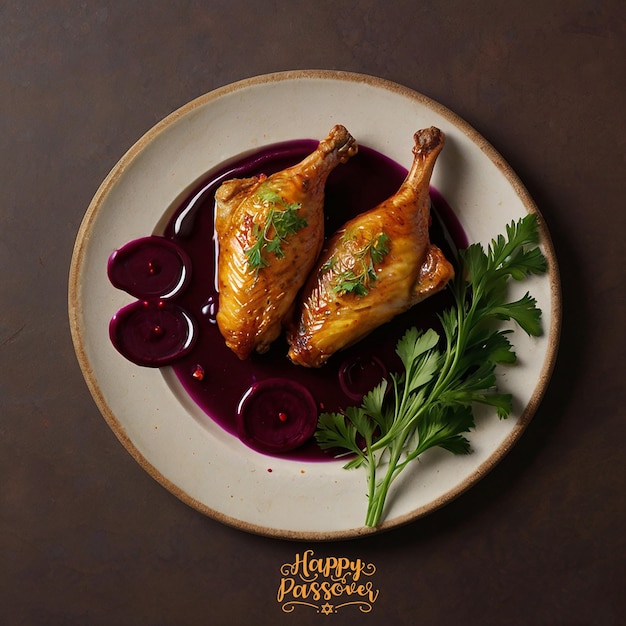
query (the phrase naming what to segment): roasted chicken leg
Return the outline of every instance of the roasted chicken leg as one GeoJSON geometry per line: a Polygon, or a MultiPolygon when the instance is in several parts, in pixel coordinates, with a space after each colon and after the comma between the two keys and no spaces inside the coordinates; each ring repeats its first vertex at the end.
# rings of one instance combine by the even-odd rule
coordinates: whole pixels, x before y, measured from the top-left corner
{"type": "Polygon", "coordinates": [[[294,325],[288,332],[289,357],[294,363],[309,367],[319,367],[337,351],[357,342],[373,330],[432,294],[441,290],[454,275],[453,268],[439,248],[431,243],[429,237],[430,205],[429,186],[435,162],[444,145],[444,135],[439,129],[432,127],[415,133],[414,159],[407,177],[397,192],[381,204],[349,221],[332,236],[322,252],[316,267],[304,287],[294,325]]]}
{"type": "Polygon", "coordinates": [[[216,321],[228,347],[242,360],[254,352],[264,353],[280,334],[292,312],[295,298],[319,255],[324,236],[324,217],[323,212],[325,183],[331,171],[340,163],[345,162],[358,151],[357,143],[343,126],[337,125],[315,150],[298,164],[272,175],[230,180],[223,183],[215,194],[216,207],[215,224],[219,250],[218,261],[219,306],[216,321]]]}

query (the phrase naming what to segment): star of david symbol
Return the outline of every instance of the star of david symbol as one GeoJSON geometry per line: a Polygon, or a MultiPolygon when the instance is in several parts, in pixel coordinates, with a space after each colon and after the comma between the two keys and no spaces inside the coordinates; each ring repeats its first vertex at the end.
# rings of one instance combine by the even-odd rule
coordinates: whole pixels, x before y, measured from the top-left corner
{"type": "Polygon", "coordinates": [[[327,602],[319,608],[321,608],[321,613],[325,615],[329,615],[329,614],[333,613],[333,605],[327,602]]]}

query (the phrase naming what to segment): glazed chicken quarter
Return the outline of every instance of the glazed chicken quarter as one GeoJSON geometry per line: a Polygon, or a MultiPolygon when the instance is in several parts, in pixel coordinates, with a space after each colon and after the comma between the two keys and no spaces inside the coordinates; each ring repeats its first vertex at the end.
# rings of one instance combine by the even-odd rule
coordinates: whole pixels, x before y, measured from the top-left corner
{"type": "Polygon", "coordinates": [[[429,232],[430,216],[430,182],[436,160],[444,145],[444,133],[433,126],[419,131],[414,135],[413,162],[406,178],[395,194],[377,206],[350,220],[330,238],[303,289],[294,324],[288,331],[289,357],[294,363],[309,367],[319,367],[338,351],[355,343],[375,329],[429,296],[443,289],[454,274],[453,268],[440,249],[430,242],[429,232]]]}
{"type": "Polygon", "coordinates": [[[344,126],[336,125],[313,152],[296,165],[269,176],[262,175],[224,182],[216,192],[215,228],[218,242],[218,275],[219,303],[217,323],[228,347],[242,360],[255,351],[263,354],[279,335],[292,315],[294,301],[316,260],[323,244],[324,232],[324,194],[327,178],[333,169],[357,153],[357,143],[344,126]]]}

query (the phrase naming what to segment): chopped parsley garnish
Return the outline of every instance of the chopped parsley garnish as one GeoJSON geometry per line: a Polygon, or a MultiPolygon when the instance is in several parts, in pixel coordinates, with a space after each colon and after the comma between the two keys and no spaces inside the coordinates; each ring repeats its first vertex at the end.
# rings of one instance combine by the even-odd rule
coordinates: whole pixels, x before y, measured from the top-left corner
{"type": "MultiPolygon", "coordinates": [[[[339,295],[352,294],[360,296],[364,296],[369,293],[373,282],[377,281],[375,266],[381,263],[385,256],[389,254],[391,239],[386,233],[382,232],[364,245],[351,253],[354,263],[352,267],[337,273],[332,278],[332,291],[339,295]]],[[[332,256],[321,268],[322,273],[334,270],[337,263],[336,257],[332,256]]],[[[342,238],[344,243],[351,235],[345,232],[342,238]]]]}
{"type": "Polygon", "coordinates": [[[363,398],[361,406],[348,408],[342,413],[321,413],[315,437],[321,448],[339,450],[355,456],[344,468],[364,467],[367,473],[368,505],[365,524],[374,527],[381,522],[390,486],[404,468],[429,448],[441,447],[455,454],[469,454],[470,443],[465,436],[474,426],[473,407],[476,403],[494,406],[499,418],[507,418],[512,409],[512,395],[497,392],[495,365],[515,363],[516,356],[507,336],[513,331],[499,328],[499,321],[514,320],[529,336],[541,335],[541,312],[528,292],[518,300],[509,303],[507,284],[510,278],[520,280],[546,271],[547,263],[537,244],[539,240],[536,217],[529,215],[506,227],[506,236],[499,235],[485,251],[479,243],[460,251],[461,268],[449,286],[454,296],[454,305],[440,316],[443,338],[434,330],[409,329],[397,344],[397,352],[404,370],[383,380],[363,398]]]}
{"type": "Polygon", "coordinates": [[[245,252],[249,268],[258,272],[269,265],[268,255],[273,254],[279,259],[284,257],[285,253],[282,247],[288,236],[292,235],[307,226],[307,221],[298,215],[301,203],[288,203],[274,190],[268,187],[262,186],[257,192],[258,198],[265,204],[269,205],[268,211],[263,224],[253,224],[252,233],[255,241],[245,252]]]}

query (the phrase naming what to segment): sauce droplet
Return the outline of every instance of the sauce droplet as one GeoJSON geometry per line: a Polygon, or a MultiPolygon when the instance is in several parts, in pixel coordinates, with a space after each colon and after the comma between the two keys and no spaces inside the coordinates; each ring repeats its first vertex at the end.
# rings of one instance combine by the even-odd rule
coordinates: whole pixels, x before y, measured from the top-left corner
{"type": "Polygon", "coordinates": [[[204,368],[200,365],[196,365],[192,373],[192,377],[197,380],[200,381],[204,380],[205,372],[204,368]]]}

